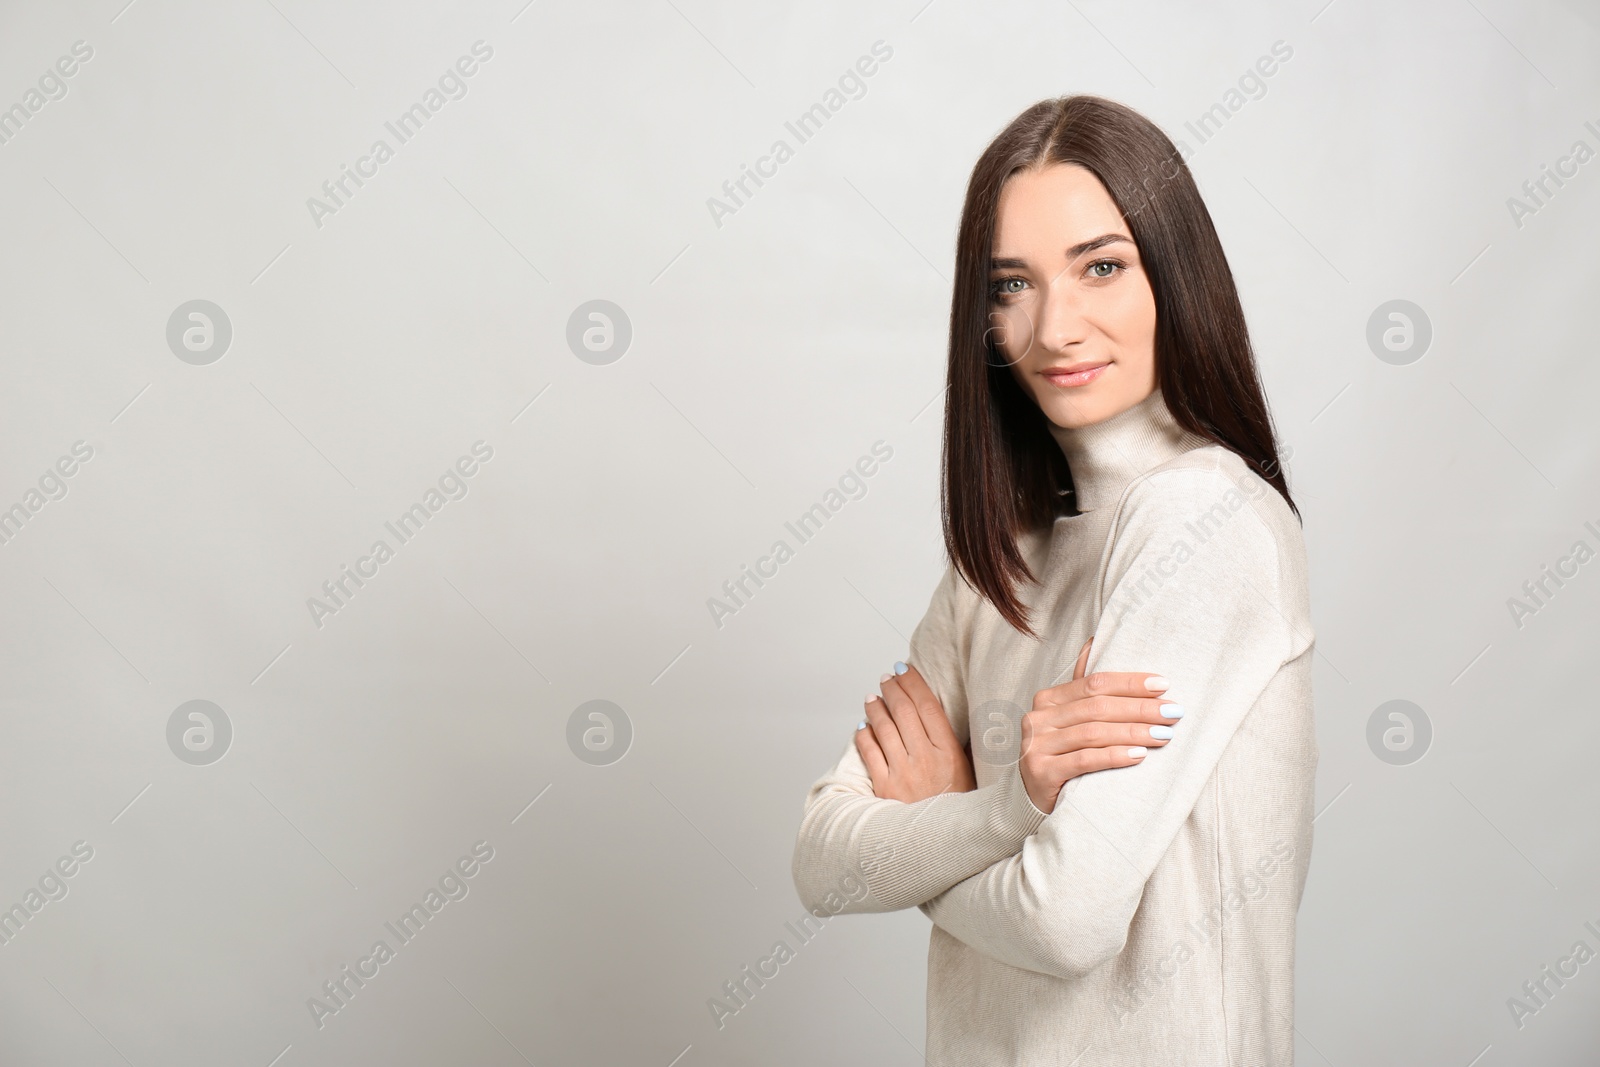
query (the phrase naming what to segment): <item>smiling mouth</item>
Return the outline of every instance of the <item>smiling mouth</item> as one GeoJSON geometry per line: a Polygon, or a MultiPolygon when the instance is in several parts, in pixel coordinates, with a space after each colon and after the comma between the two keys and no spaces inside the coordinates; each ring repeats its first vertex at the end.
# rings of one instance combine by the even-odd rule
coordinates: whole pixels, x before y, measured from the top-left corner
{"type": "Polygon", "coordinates": [[[1109,360],[1097,362],[1087,362],[1061,368],[1051,368],[1040,373],[1053,385],[1066,388],[1081,386],[1095,380],[1110,364],[1109,360]]]}

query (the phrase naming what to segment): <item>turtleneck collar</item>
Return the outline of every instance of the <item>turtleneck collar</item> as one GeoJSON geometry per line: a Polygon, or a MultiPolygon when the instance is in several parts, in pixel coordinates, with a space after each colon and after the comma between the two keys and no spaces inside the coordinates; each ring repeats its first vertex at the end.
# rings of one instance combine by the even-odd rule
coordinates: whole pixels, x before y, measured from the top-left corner
{"type": "Polygon", "coordinates": [[[1132,407],[1100,422],[1074,428],[1064,428],[1049,422],[1049,428],[1068,461],[1075,487],[1075,505],[1080,513],[1114,505],[1129,482],[1139,475],[1180,454],[1211,442],[1182,428],[1170,412],[1159,387],[1132,407]]]}

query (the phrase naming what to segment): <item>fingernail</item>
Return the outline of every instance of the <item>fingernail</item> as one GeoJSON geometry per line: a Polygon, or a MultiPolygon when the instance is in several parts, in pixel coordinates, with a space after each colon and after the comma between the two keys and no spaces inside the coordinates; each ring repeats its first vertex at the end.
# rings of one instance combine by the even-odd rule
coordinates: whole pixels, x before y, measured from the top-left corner
{"type": "Polygon", "coordinates": [[[864,700],[864,704],[869,704],[875,699],[879,696],[876,694],[867,694],[864,700]]]}
{"type": "Polygon", "coordinates": [[[880,683],[888,681],[894,676],[889,673],[884,673],[880,679],[880,683]]]}
{"type": "Polygon", "coordinates": [[[1170,739],[1175,735],[1172,727],[1158,724],[1149,726],[1150,735],[1154,739],[1170,739]]]}
{"type": "Polygon", "coordinates": [[[898,675],[907,673],[908,669],[907,665],[901,661],[896,661],[893,666],[894,673],[898,675]]]}
{"type": "Polygon", "coordinates": [[[1169,683],[1165,678],[1158,676],[1152,676],[1147,678],[1145,683],[1147,688],[1152,691],[1163,691],[1169,687],[1169,683]]]}
{"type": "Polygon", "coordinates": [[[1184,714],[1184,710],[1181,705],[1174,703],[1162,705],[1159,710],[1164,717],[1173,718],[1181,718],[1184,714]]]}
{"type": "Polygon", "coordinates": [[[864,721],[859,724],[857,728],[858,730],[863,729],[867,726],[867,723],[864,721]]]}
{"type": "Polygon", "coordinates": [[[1143,746],[1131,746],[1128,751],[1129,758],[1136,759],[1143,758],[1147,753],[1147,748],[1143,746]]]}

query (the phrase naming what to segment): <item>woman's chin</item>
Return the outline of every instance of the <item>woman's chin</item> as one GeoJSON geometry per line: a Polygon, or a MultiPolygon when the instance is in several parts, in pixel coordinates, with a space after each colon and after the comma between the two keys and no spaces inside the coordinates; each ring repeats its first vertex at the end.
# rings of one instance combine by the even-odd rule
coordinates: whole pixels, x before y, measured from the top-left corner
{"type": "Polygon", "coordinates": [[[1089,387],[1070,396],[1062,396],[1058,390],[1057,395],[1044,397],[1040,406],[1051,422],[1062,428],[1073,429],[1099,422],[1115,413],[1113,405],[1109,399],[1088,391],[1089,387]]]}

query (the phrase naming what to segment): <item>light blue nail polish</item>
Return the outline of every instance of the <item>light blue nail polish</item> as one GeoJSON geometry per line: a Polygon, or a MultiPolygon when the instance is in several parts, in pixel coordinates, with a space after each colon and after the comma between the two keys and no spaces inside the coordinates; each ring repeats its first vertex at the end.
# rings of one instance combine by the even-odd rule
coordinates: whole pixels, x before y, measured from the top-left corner
{"type": "Polygon", "coordinates": [[[1175,735],[1172,727],[1158,724],[1149,726],[1150,736],[1154,739],[1170,739],[1175,735]]]}
{"type": "Polygon", "coordinates": [[[1161,706],[1159,710],[1164,717],[1173,718],[1181,718],[1184,714],[1184,710],[1182,706],[1175,703],[1169,703],[1161,706]]]}
{"type": "Polygon", "coordinates": [[[858,730],[866,728],[867,724],[867,721],[862,721],[857,728],[858,730]]]}
{"type": "Polygon", "coordinates": [[[901,661],[896,661],[893,666],[894,673],[898,675],[907,673],[908,669],[907,665],[901,661]]]}

